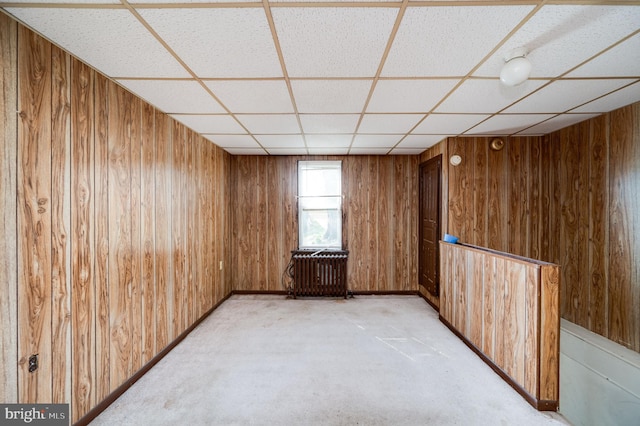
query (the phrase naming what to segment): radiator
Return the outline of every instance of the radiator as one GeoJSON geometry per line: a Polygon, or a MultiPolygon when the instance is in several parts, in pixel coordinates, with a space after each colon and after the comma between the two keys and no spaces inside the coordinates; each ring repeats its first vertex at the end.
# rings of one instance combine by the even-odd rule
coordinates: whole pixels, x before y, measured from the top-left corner
{"type": "Polygon", "coordinates": [[[310,251],[312,250],[297,250],[292,252],[293,268],[293,294],[294,298],[298,296],[334,296],[347,297],[347,267],[348,251],[344,250],[310,251]]]}

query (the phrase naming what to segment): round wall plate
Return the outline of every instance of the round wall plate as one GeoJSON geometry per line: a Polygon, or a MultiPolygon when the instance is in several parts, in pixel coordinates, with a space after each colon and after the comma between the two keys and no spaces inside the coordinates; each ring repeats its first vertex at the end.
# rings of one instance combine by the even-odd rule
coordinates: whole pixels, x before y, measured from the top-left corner
{"type": "Polygon", "coordinates": [[[450,158],[450,163],[454,166],[461,164],[462,160],[461,156],[457,155],[452,155],[450,158]]]}
{"type": "Polygon", "coordinates": [[[503,149],[504,145],[504,140],[503,140],[499,138],[495,138],[491,140],[490,144],[490,148],[495,151],[499,151],[499,150],[503,149]]]}

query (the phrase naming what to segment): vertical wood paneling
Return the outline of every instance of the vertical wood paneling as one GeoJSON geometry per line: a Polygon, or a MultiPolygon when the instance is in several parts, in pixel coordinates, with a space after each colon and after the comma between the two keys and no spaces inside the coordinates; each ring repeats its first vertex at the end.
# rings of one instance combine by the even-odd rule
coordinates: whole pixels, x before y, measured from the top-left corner
{"type": "Polygon", "coordinates": [[[417,291],[417,220],[418,158],[414,156],[282,157],[257,157],[239,156],[233,158],[233,236],[234,264],[233,288],[239,290],[286,290],[282,283],[282,274],[293,250],[297,248],[297,216],[296,205],[297,183],[297,161],[301,159],[343,160],[343,182],[344,204],[343,239],[349,252],[348,271],[348,288],[353,291],[417,291]],[[263,250],[267,257],[263,260],[263,250]]]}
{"type": "Polygon", "coordinates": [[[473,228],[473,236],[469,243],[481,245],[488,239],[488,217],[485,213],[488,208],[488,182],[486,178],[488,171],[488,150],[486,148],[486,144],[481,141],[474,138],[472,148],[473,156],[472,158],[474,170],[473,175],[473,205],[474,209],[473,228]]]}
{"type": "Polygon", "coordinates": [[[489,155],[487,173],[488,188],[487,235],[487,240],[478,245],[489,247],[500,250],[506,250],[509,227],[505,226],[508,221],[508,190],[509,174],[504,172],[508,170],[509,158],[509,145],[506,143],[505,149],[498,151],[489,150],[489,155]]]}
{"type": "Polygon", "coordinates": [[[142,365],[146,364],[156,352],[156,305],[155,264],[154,260],[156,232],[155,227],[155,159],[156,155],[155,146],[155,109],[143,102],[141,114],[141,130],[140,134],[141,148],[140,210],[141,228],[141,283],[140,287],[142,320],[141,321],[141,361],[142,365]]]}
{"type": "Polygon", "coordinates": [[[282,174],[283,170],[281,157],[274,157],[269,160],[265,171],[267,178],[265,182],[265,222],[266,230],[265,241],[270,253],[266,256],[265,263],[266,282],[261,285],[272,291],[277,290],[281,290],[280,276],[288,263],[287,248],[292,247],[285,244],[284,234],[287,230],[284,225],[284,215],[274,213],[280,210],[287,201],[283,197],[283,191],[278,190],[284,183],[282,174]]]}
{"type": "Polygon", "coordinates": [[[483,260],[484,264],[483,304],[482,315],[482,350],[490,359],[495,360],[495,350],[494,346],[495,340],[496,321],[495,314],[496,304],[495,291],[497,283],[496,280],[496,258],[485,257],[483,260]]]}
{"type": "Polygon", "coordinates": [[[171,171],[172,167],[172,135],[170,118],[156,110],[155,115],[156,149],[155,164],[155,216],[156,220],[155,243],[155,252],[156,308],[156,350],[159,351],[166,347],[169,342],[175,338],[172,325],[173,311],[173,287],[171,214],[172,210],[171,201],[173,197],[171,185],[172,181],[171,171]]]}
{"type": "Polygon", "coordinates": [[[540,399],[553,401],[559,399],[559,374],[560,362],[559,358],[560,348],[560,328],[558,319],[560,315],[560,306],[559,299],[560,295],[561,279],[559,266],[544,266],[541,271],[540,300],[540,346],[539,350],[540,362],[539,368],[540,374],[540,399]]]}
{"type": "Polygon", "coordinates": [[[608,237],[609,217],[606,213],[608,204],[608,192],[607,184],[609,153],[607,148],[609,144],[607,128],[609,115],[603,115],[592,120],[591,132],[587,151],[590,155],[589,190],[589,233],[588,237],[589,273],[589,329],[601,335],[607,336],[608,310],[608,293],[607,284],[608,280],[607,259],[609,244],[608,237]]]}
{"type": "MultiPolygon", "coordinates": [[[[638,166],[640,162],[640,105],[634,104],[611,113],[610,156],[610,184],[609,213],[610,217],[609,252],[609,338],[630,348],[640,351],[640,266],[637,260],[640,253],[640,218],[640,180],[638,176],[638,166]]],[[[563,282],[567,281],[571,277],[563,277],[563,282]]]]}
{"type": "Polygon", "coordinates": [[[52,280],[51,284],[52,298],[52,390],[54,403],[62,403],[71,399],[71,376],[66,373],[71,364],[71,345],[70,326],[71,308],[70,304],[71,296],[70,255],[71,246],[67,244],[71,218],[70,205],[70,119],[69,115],[70,105],[70,57],[57,47],[51,46],[52,88],[51,172],[52,242],[52,280]]]}
{"type": "Polygon", "coordinates": [[[72,339],[74,348],[72,370],[72,421],[76,421],[96,404],[95,347],[96,343],[95,326],[94,250],[95,244],[94,217],[94,130],[93,126],[94,108],[94,72],[86,65],[72,58],[71,99],[71,119],[73,130],[72,135],[71,158],[72,192],[71,206],[72,214],[71,234],[72,248],[72,265],[71,269],[72,283],[72,339]]]}
{"type": "Polygon", "coordinates": [[[109,198],[108,194],[109,184],[109,144],[108,140],[109,110],[108,106],[109,96],[108,91],[109,81],[98,73],[94,73],[95,79],[95,185],[94,193],[96,201],[95,208],[96,238],[96,252],[95,263],[96,278],[95,282],[96,296],[96,364],[96,393],[96,401],[100,401],[107,397],[110,392],[110,360],[111,356],[110,345],[110,329],[109,262],[109,198]]]}
{"type": "Polygon", "coordinates": [[[378,200],[378,186],[379,182],[378,175],[378,157],[371,156],[367,156],[365,167],[365,179],[368,184],[366,189],[367,195],[367,217],[363,224],[365,227],[366,240],[363,253],[363,257],[368,260],[365,264],[366,271],[365,280],[365,284],[368,291],[378,291],[380,288],[380,282],[378,278],[378,268],[379,264],[378,251],[378,245],[379,235],[384,232],[382,229],[378,230],[378,211],[379,207],[378,200]]]}
{"type": "Polygon", "coordinates": [[[172,323],[172,333],[174,338],[182,333],[186,307],[184,303],[186,288],[185,263],[185,219],[183,206],[186,200],[183,183],[184,178],[185,158],[184,132],[185,128],[179,123],[172,120],[172,145],[173,149],[172,166],[172,181],[171,186],[172,190],[171,205],[172,210],[171,217],[173,276],[173,298],[170,302],[173,307],[171,319],[172,323]]]}
{"type": "Polygon", "coordinates": [[[508,209],[509,225],[508,252],[523,256],[528,256],[529,216],[529,193],[530,189],[529,182],[529,151],[526,138],[511,138],[509,146],[510,178],[509,211],[508,209]]]}
{"type": "Polygon", "coordinates": [[[378,276],[378,290],[383,291],[392,291],[395,287],[395,277],[393,267],[395,260],[396,254],[394,250],[393,238],[396,222],[393,217],[395,211],[392,205],[394,201],[391,184],[393,180],[394,166],[393,162],[386,159],[380,159],[378,167],[378,186],[376,190],[378,198],[377,202],[378,214],[377,226],[380,233],[383,237],[379,239],[374,243],[377,247],[378,258],[376,263],[378,276]]]}
{"type": "Polygon", "coordinates": [[[131,283],[130,297],[131,315],[131,371],[136,372],[142,365],[142,329],[143,325],[142,298],[141,292],[143,253],[141,243],[141,203],[140,199],[141,181],[141,100],[136,97],[131,97],[130,142],[130,203],[131,237],[130,241],[131,283]]]}
{"type": "Polygon", "coordinates": [[[529,260],[471,246],[441,242],[441,295],[440,314],[445,323],[459,333],[466,342],[487,357],[495,366],[505,373],[514,387],[530,397],[529,401],[538,408],[548,409],[557,405],[558,400],[559,366],[558,361],[559,355],[558,266],[529,260]]]}
{"type": "Polygon", "coordinates": [[[194,234],[193,249],[195,257],[194,262],[194,271],[196,275],[196,291],[194,295],[194,302],[196,309],[196,319],[206,312],[207,300],[208,299],[204,284],[205,277],[208,273],[205,258],[210,259],[206,242],[204,240],[207,236],[207,231],[205,209],[205,196],[207,189],[205,186],[207,175],[204,163],[207,159],[207,155],[204,144],[197,142],[197,134],[194,141],[194,170],[193,179],[195,195],[195,203],[198,210],[196,225],[194,227],[194,234]],[[196,255],[199,247],[202,253],[201,255],[196,255]]]}
{"type": "Polygon", "coordinates": [[[15,404],[18,400],[18,378],[17,365],[18,357],[17,348],[18,324],[17,313],[18,273],[17,265],[18,261],[17,236],[18,229],[16,217],[17,207],[17,166],[18,160],[17,121],[17,23],[4,14],[0,14],[0,122],[3,141],[0,151],[0,250],[3,254],[0,258],[0,321],[0,347],[0,401],[15,404]]]}
{"type": "Polygon", "coordinates": [[[214,294],[221,301],[232,289],[225,269],[218,278],[211,275],[221,259],[227,267],[230,258],[229,215],[230,155],[182,126],[38,36],[2,15],[0,21],[2,115],[4,143],[1,151],[0,194],[2,247],[16,256],[4,255],[1,271],[2,369],[1,399],[6,402],[71,403],[72,422],[76,422],[134,374],[212,306],[214,294]],[[33,373],[26,372],[28,356],[38,354],[39,368],[33,373]],[[212,211],[205,219],[204,210],[212,211]]]}
{"type": "Polygon", "coordinates": [[[195,261],[196,257],[194,251],[195,232],[194,227],[197,223],[198,209],[196,202],[196,197],[194,181],[195,164],[194,153],[194,134],[192,130],[186,128],[185,135],[185,179],[183,183],[183,189],[185,197],[182,208],[185,219],[185,231],[186,235],[185,248],[185,255],[186,297],[184,301],[186,307],[187,307],[183,321],[183,330],[196,319],[195,294],[197,290],[197,275],[195,269],[195,261]]]}
{"type": "MultiPolygon", "coordinates": [[[[484,285],[476,287],[470,285],[468,288],[468,306],[467,310],[470,314],[467,320],[467,328],[470,341],[478,348],[482,348],[483,344],[483,299],[484,285]]],[[[468,278],[469,282],[483,282],[485,274],[484,267],[484,257],[478,253],[468,253],[468,278]]]]}
{"type": "MultiPolygon", "coordinates": [[[[540,285],[541,280],[540,273],[540,269],[530,267],[526,267],[526,279],[524,287],[524,320],[525,324],[524,331],[524,341],[523,386],[528,393],[534,395],[538,394],[538,378],[540,377],[539,364],[539,358],[538,337],[540,332],[539,328],[540,316],[541,311],[538,298],[541,294],[540,285]]],[[[547,315],[546,309],[544,314],[547,315]]]]}
{"type": "Polygon", "coordinates": [[[132,250],[131,175],[131,127],[132,123],[131,96],[114,83],[108,83],[109,124],[108,129],[108,191],[109,213],[109,248],[108,257],[109,279],[110,363],[110,390],[113,391],[132,375],[132,250]]]}
{"type": "MultiPolygon", "coordinates": [[[[368,211],[366,203],[367,189],[368,182],[361,178],[365,174],[364,161],[367,157],[358,158],[359,161],[348,161],[346,165],[349,185],[349,196],[346,201],[347,203],[347,214],[349,217],[349,226],[346,230],[348,237],[350,255],[347,266],[348,270],[348,287],[354,291],[363,291],[367,290],[368,286],[366,282],[366,263],[369,261],[363,256],[355,255],[358,253],[364,253],[366,245],[366,222],[368,215],[368,211]]],[[[395,239],[396,250],[401,250],[402,240],[395,239]]],[[[396,265],[396,272],[398,269],[398,265],[396,265]]]]}
{"type": "Polygon", "coordinates": [[[495,267],[495,325],[496,323],[494,350],[494,357],[493,359],[497,365],[504,365],[505,361],[505,344],[506,322],[508,313],[505,306],[506,296],[506,279],[505,275],[506,271],[505,259],[501,258],[496,258],[495,267]]]}
{"type": "Polygon", "coordinates": [[[19,372],[18,377],[20,402],[52,401],[52,364],[51,343],[52,339],[51,318],[51,208],[51,119],[51,45],[20,25],[18,37],[19,96],[18,159],[18,319],[20,325],[18,331],[19,372]],[[28,373],[28,358],[36,353],[39,358],[40,367],[33,373],[28,373]]]}
{"type": "Polygon", "coordinates": [[[525,211],[525,216],[527,217],[528,225],[526,229],[528,244],[525,250],[526,256],[535,259],[541,259],[541,230],[544,219],[543,215],[541,193],[541,142],[540,138],[523,138],[523,142],[528,149],[529,161],[528,167],[529,171],[528,188],[528,215],[525,211]]]}

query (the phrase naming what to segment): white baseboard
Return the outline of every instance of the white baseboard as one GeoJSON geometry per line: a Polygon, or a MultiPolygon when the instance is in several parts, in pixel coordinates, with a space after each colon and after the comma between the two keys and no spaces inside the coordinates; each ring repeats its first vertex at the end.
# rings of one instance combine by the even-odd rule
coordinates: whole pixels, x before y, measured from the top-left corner
{"type": "Polygon", "coordinates": [[[565,320],[561,320],[560,345],[560,392],[559,411],[568,420],[576,426],[598,425],[640,425],[640,354],[565,320]]]}

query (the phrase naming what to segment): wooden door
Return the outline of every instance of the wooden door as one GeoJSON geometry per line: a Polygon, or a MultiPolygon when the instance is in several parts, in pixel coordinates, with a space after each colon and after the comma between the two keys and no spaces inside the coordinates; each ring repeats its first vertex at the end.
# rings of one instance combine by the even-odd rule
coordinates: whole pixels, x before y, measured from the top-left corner
{"type": "Polygon", "coordinates": [[[435,296],[439,295],[439,244],[441,200],[441,180],[442,154],[420,165],[419,202],[419,283],[435,296]]]}

